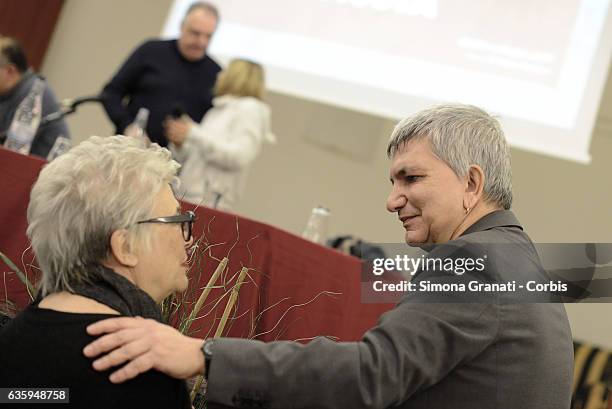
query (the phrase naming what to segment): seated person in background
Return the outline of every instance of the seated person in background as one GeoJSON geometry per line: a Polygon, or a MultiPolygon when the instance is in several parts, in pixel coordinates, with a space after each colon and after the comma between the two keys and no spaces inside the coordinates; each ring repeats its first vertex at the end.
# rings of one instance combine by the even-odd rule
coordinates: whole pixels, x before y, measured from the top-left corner
{"type": "Polygon", "coordinates": [[[168,118],[165,122],[166,133],[170,142],[169,147],[175,157],[183,166],[180,175],[181,185],[179,197],[190,202],[228,210],[234,209],[244,188],[250,164],[258,154],[264,142],[275,143],[275,138],[270,129],[270,109],[262,100],[264,89],[264,69],[258,64],[247,60],[237,59],[230,62],[228,68],[220,73],[215,88],[215,97],[212,108],[204,117],[199,126],[185,116],[178,119],[168,118]]]}
{"type": "Polygon", "coordinates": [[[135,138],[115,136],[110,138],[92,137],[45,166],[33,188],[27,212],[29,225],[27,231],[42,273],[37,300],[0,330],[0,386],[5,387],[20,387],[69,388],[70,407],[87,408],[190,408],[190,403],[185,384],[154,370],[148,371],[141,379],[122,385],[114,385],[105,374],[97,372],[80,351],[95,338],[85,335],[86,326],[101,319],[116,316],[138,316],[161,321],[160,302],[172,292],[187,288],[187,249],[191,244],[191,226],[194,220],[193,213],[182,214],[169,184],[175,179],[179,164],[172,160],[170,152],[154,144],[145,150],[135,138]]]}
{"type": "Polygon", "coordinates": [[[140,108],[147,108],[150,113],[146,128],[146,133],[151,141],[163,146],[167,146],[167,139],[163,132],[162,121],[175,110],[182,110],[193,119],[199,121],[211,106],[213,85],[221,68],[207,53],[207,48],[216,29],[219,17],[217,9],[211,3],[200,1],[192,4],[188,9],[182,22],[179,38],[170,40],[151,40],[140,45],[127,59],[102,91],[104,107],[111,121],[115,124],[117,133],[134,136],[133,123],[140,108]]]}
{"type": "Polygon", "coordinates": [[[49,114],[61,110],[53,92],[44,79],[29,68],[25,52],[19,43],[13,38],[0,35],[0,143],[9,149],[46,158],[59,137],[71,138],[65,121],[61,119],[40,125],[40,120],[49,114]],[[14,137],[18,137],[18,143],[14,143],[14,137]]]}

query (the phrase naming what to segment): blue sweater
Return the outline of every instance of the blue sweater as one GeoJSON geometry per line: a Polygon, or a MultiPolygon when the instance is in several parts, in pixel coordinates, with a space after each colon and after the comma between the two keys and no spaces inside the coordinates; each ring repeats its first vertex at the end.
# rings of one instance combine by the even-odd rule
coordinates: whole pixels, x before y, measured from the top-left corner
{"type": "Polygon", "coordinates": [[[200,60],[192,62],[185,59],[179,52],[176,40],[155,40],[145,42],[131,54],[108,84],[103,88],[103,103],[108,116],[115,125],[117,133],[122,133],[129,124],[133,121],[140,107],[144,107],[150,110],[147,132],[151,141],[156,142],[163,146],[167,146],[167,140],[164,134],[162,123],[166,117],[179,107],[197,123],[201,120],[204,114],[212,105],[212,94],[217,75],[221,68],[214,60],[207,56],[200,60]]]}

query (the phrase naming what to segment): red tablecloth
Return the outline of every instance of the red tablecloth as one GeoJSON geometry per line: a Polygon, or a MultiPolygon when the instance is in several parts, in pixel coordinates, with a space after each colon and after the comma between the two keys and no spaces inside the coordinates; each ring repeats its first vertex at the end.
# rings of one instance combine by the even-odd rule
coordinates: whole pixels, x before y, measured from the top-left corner
{"type": "MultiPolygon", "coordinates": [[[[220,259],[229,256],[228,269],[212,292],[200,313],[200,317],[191,327],[192,333],[202,337],[211,335],[220,318],[231,288],[241,267],[249,267],[249,277],[240,290],[238,302],[226,329],[226,335],[241,337],[256,337],[263,340],[285,339],[306,340],[319,335],[325,335],[346,341],[359,339],[368,328],[374,325],[380,314],[391,308],[391,304],[361,304],[360,299],[360,260],[323,247],[271,226],[231,214],[202,207],[195,209],[198,218],[195,229],[195,237],[202,237],[195,263],[190,273],[191,285],[185,297],[187,306],[177,314],[186,313],[189,303],[193,301],[208,281],[220,259]]],[[[36,270],[29,266],[32,258],[25,233],[27,224],[26,211],[30,189],[45,161],[17,154],[0,148],[0,189],[2,196],[0,203],[0,250],[33,277],[36,270]]],[[[21,308],[29,302],[28,294],[21,282],[7,266],[0,262],[3,275],[0,285],[0,302],[8,299],[21,308]]],[[[184,208],[196,207],[185,202],[184,208]]]]}

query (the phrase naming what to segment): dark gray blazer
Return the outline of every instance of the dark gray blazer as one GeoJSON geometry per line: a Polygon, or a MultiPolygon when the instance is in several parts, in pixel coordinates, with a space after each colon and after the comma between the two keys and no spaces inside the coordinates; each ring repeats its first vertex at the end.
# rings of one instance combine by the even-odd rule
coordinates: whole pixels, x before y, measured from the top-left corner
{"type": "MultiPolygon", "coordinates": [[[[491,303],[428,303],[416,300],[409,294],[392,310],[382,316],[376,327],[368,331],[360,342],[334,342],[324,338],[317,338],[306,345],[284,341],[267,343],[241,339],[220,338],[213,346],[213,358],[209,370],[208,401],[238,407],[295,408],[377,408],[462,409],[487,408],[510,409],[564,409],[570,406],[573,354],[571,332],[563,304],[491,303]]],[[[467,248],[485,243],[512,243],[514,251],[508,255],[500,245],[490,249],[488,271],[490,281],[511,279],[516,271],[522,276],[539,276],[542,270],[536,250],[511,211],[498,211],[485,216],[452,243],[454,247],[467,248]]],[[[414,279],[426,279],[429,272],[419,272],[414,279]]],[[[440,250],[436,247],[428,254],[435,257],[440,250]]]]}

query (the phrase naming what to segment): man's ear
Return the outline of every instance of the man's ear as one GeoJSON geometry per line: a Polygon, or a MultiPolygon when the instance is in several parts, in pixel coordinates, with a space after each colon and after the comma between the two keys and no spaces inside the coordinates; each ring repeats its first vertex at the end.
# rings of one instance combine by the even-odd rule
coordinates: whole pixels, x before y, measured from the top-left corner
{"type": "Polygon", "coordinates": [[[485,177],[484,173],[482,169],[479,165],[470,165],[467,174],[467,184],[465,193],[464,198],[464,209],[472,209],[481,201],[484,191],[485,177]]]}
{"type": "Polygon", "coordinates": [[[110,242],[111,254],[120,265],[131,267],[135,267],[138,263],[138,258],[133,248],[131,248],[128,238],[127,230],[122,229],[114,231],[111,235],[110,242]]]}

